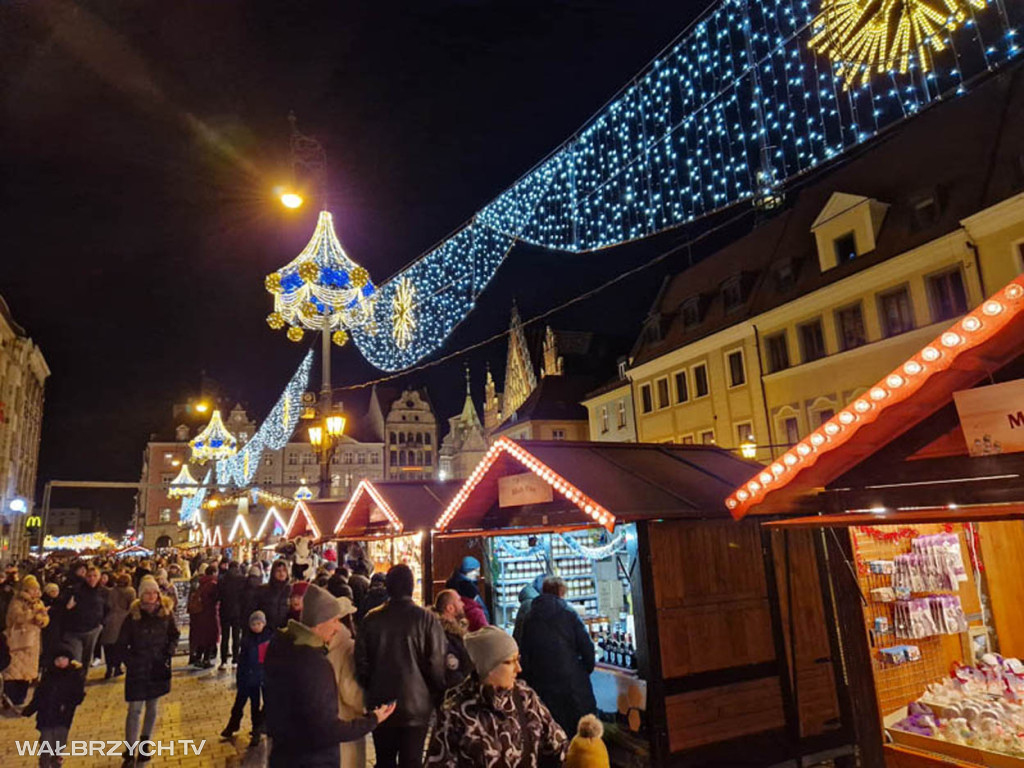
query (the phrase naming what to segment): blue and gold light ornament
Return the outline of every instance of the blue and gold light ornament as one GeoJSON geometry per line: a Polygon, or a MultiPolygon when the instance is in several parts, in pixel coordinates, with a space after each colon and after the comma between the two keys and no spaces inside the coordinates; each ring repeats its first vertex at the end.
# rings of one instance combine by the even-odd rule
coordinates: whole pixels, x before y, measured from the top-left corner
{"type": "Polygon", "coordinates": [[[214,410],[210,420],[206,427],[190,441],[192,460],[201,463],[211,460],[217,461],[229,458],[235,455],[238,450],[238,442],[234,435],[228,430],[224,424],[219,410],[214,410]]]}
{"type": "Polygon", "coordinates": [[[367,270],[349,258],[338,240],[330,211],[321,211],[312,238],[299,255],[289,263],[266,277],[264,286],[274,297],[274,310],[267,318],[268,325],[275,330],[286,329],[289,340],[297,342],[302,340],[305,330],[328,331],[335,345],[342,346],[348,341],[351,328],[372,328],[377,291],[367,270]]]}

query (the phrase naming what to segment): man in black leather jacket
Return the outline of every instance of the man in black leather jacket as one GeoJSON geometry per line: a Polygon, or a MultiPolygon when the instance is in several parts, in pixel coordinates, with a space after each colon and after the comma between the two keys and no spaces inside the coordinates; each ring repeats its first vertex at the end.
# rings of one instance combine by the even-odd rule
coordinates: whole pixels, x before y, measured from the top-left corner
{"type": "Polygon", "coordinates": [[[408,565],[395,565],[386,576],[387,602],[369,612],[363,620],[356,639],[355,658],[357,679],[364,689],[367,707],[371,708],[397,699],[397,708],[390,720],[373,733],[378,768],[421,765],[425,738],[432,713],[441,701],[445,688],[445,652],[447,641],[439,620],[433,613],[412,603],[414,577],[408,565]]]}

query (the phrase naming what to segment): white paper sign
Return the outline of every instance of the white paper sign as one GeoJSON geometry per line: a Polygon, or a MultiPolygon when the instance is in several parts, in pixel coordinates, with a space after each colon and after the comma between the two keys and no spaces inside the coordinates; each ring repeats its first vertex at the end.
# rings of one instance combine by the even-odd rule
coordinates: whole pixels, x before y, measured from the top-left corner
{"type": "Polygon", "coordinates": [[[956,392],[954,398],[968,450],[971,457],[1024,451],[1024,380],[1015,380],[1008,382],[956,392]]]}

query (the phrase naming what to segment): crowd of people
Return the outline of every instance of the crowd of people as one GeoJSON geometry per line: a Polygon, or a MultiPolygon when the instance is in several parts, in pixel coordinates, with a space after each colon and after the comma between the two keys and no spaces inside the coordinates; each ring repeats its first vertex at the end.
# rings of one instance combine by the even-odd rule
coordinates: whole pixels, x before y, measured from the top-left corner
{"type": "MultiPolygon", "coordinates": [[[[0,647],[4,706],[12,713],[35,716],[41,741],[66,743],[76,708],[84,699],[88,668],[104,662],[106,681],[125,675],[125,741],[130,744],[157,738],[158,701],[171,690],[172,662],[181,637],[174,614],[188,612],[188,665],[194,669],[234,669],[236,696],[221,737],[231,740],[240,729],[248,703],[251,747],[267,735],[269,766],[365,768],[370,738],[377,766],[434,766],[515,768],[608,766],[590,678],[594,665],[594,647],[575,609],[565,600],[566,584],[557,577],[542,578],[524,598],[514,636],[492,625],[478,587],[480,562],[466,556],[429,608],[413,601],[416,585],[412,569],[401,563],[376,574],[357,546],[355,555],[326,561],[317,569],[299,568],[285,560],[242,562],[199,552],[189,559],[176,555],[139,560],[50,560],[7,569],[0,585],[0,619],[6,629],[0,647]]],[[[125,767],[147,761],[146,755],[133,749],[124,754],[125,767]]],[[[59,758],[42,755],[41,765],[59,765],[59,758]]]]}

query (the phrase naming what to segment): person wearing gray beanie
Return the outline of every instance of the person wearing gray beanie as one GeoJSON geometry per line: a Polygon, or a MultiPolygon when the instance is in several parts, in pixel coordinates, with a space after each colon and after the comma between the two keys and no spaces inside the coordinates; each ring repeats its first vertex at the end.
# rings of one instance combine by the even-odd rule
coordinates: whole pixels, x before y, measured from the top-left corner
{"type": "MultiPolygon", "coordinates": [[[[314,630],[317,626],[341,617],[341,608],[336,599],[326,590],[311,583],[305,591],[300,619],[300,623],[314,630]]],[[[330,638],[324,640],[329,643],[330,638]]]]}
{"type": "MultiPolygon", "coordinates": [[[[516,642],[508,633],[497,627],[489,625],[481,629],[467,634],[464,639],[466,649],[480,679],[486,681],[491,673],[495,668],[509,660],[515,659],[515,665],[518,669],[518,658],[519,650],[516,642]]],[[[512,674],[513,681],[517,672],[512,674]]],[[[510,684],[502,687],[511,687],[510,684]]]]}

